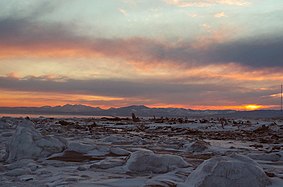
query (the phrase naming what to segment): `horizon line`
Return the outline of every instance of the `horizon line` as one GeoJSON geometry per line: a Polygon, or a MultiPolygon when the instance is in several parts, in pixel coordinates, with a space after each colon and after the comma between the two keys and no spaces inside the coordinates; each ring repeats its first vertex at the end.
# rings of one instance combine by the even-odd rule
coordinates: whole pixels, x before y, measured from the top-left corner
{"type": "MultiPolygon", "coordinates": [[[[94,106],[83,104],[70,104],[66,103],[68,104],[58,105],[50,105],[32,106],[0,106],[0,108],[35,108],[50,107],[54,108],[55,107],[62,107],[70,105],[71,106],[84,106],[94,108],[98,108],[102,110],[116,109],[130,107],[138,106],[136,107],[142,106],[146,107],[150,109],[168,109],[172,108],[177,109],[181,109],[197,111],[278,111],[276,110],[280,111],[280,109],[261,108],[261,107],[253,109],[231,109],[227,108],[223,109],[213,109],[213,105],[211,109],[210,108],[200,109],[196,109],[181,107],[170,107],[172,106],[167,107],[149,106],[140,104],[128,105],[116,107],[115,106],[113,107],[103,108],[98,106],[94,106]]],[[[243,107],[252,106],[250,105],[243,105],[243,107]]],[[[226,106],[224,107],[228,107],[230,106],[226,106]]],[[[256,104],[255,106],[257,106],[256,104]]],[[[232,105],[231,107],[233,107],[232,105]]]]}

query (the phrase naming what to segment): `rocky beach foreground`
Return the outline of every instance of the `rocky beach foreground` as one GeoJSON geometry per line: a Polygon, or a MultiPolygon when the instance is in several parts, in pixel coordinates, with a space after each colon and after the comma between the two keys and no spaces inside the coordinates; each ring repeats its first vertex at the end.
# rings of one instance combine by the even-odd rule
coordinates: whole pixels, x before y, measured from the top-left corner
{"type": "Polygon", "coordinates": [[[141,119],[134,116],[132,119],[126,118],[47,118],[43,117],[35,118],[21,118],[1,117],[0,122],[0,186],[49,186],[77,186],[128,187],[140,186],[155,187],[159,186],[163,187],[227,187],[263,187],[267,186],[274,187],[283,186],[283,119],[234,119],[212,118],[207,119],[169,118],[153,118],[141,119]]]}

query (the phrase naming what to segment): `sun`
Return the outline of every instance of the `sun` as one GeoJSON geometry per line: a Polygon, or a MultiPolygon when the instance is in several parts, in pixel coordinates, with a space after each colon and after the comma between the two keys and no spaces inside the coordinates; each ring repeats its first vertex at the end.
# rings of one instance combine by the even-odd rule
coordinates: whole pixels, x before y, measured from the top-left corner
{"type": "Polygon", "coordinates": [[[252,104],[248,104],[250,105],[246,105],[243,107],[247,110],[256,110],[262,108],[262,106],[260,105],[252,104]]]}

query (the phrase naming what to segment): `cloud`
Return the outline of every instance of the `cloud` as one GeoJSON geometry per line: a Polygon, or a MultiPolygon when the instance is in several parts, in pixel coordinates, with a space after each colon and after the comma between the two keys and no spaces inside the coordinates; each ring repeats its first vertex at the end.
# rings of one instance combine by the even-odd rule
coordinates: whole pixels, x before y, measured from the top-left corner
{"type": "Polygon", "coordinates": [[[219,12],[215,14],[214,13],[214,17],[219,18],[226,17],[228,16],[224,13],[226,12],[219,12]]]}
{"type": "Polygon", "coordinates": [[[211,33],[209,37],[203,37],[196,40],[184,40],[177,43],[162,41],[146,38],[104,38],[94,37],[92,38],[84,36],[75,29],[74,25],[70,26],[64,24],[39,22],[25,18],[16,18],[10,17],[0,19],[0,58],[8,58],[16,56],[29,56],[66,57],[94,57],[98,55],[114,59],[116,58],[131,61],[147,63],[168,63],[186,65],[193,65],[222,64],[233,63],[252,68],[275,67],[283,67],[282,58],[283,41],[281,34],[270,37],[258,36],[251,39],[240,39],[233,42],[226,39],[232,34],[231,31],[224,30],[220,33],[217,32],[211,33]]]}
{"type": "Polygon", "coordinates": [[[21,92],[43,93],[52,95],[63,94],[82,95],[97,96],[113,98],[120,98],[117,102],[124,100],[124,101],[128,100],[132,103],[144,100],[149,101],[153,104],[163,103],[181,105],[179,104],[202,105],[228,105],[256,103],[260,104],[274,102],[275,99],[267,96],[277,93],[276,88],[268,89],[258,89],[240,86],[235,83],[225,84],[220,83],[216,84],[198,83],[192,83],[188,84],[182,83],[171,83],[164,80],[131,81],[127,80],[111,80],[107,79],[89,80],[78,80],[68,79],[63,81],[59,81],[47,79],[42,79],[42,77],[30,77],[22,79],[19,79],[7,77],[0,77],[0,89],[21,92]]]}
{"type": "Polygon", "coordinates": [[[164,0],[169,4],[174,5],[180,7],[207,7],[215,5],[223,5],[240,6],[245,6],[251,4],[247,1],[245,0],[197,0],[199,1],[193,0],[164,0]]]}
{"type": "Polygon", "coordinates": [[[128,12],[125,10],[121,8],[118,9],[118,10],[122,15],[127,16],[128,16],[128,12]]]}
{"type": "Polygon", "coordinates": [[[283,41],[282,37],[272,36],[274,37],[258,38],[246,40],[235,41],[214,46],[206,55],[214,62],[222,63],[225,62],[233,62],[238,63],[242,65],[247,66],[259,68],[266,67],[283,67],[282,59],[283,57],[282,48],[283,50],[283,41]]]}

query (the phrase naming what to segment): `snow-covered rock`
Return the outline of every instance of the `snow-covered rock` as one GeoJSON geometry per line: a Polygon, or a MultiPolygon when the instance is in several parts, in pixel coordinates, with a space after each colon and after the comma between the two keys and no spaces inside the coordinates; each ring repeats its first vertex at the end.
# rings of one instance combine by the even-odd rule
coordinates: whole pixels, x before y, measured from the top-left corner
{"type": "Polygon", "coordinates": [[[279,152],[268,153],[256,154],[252,153],[247,155],[252,159],[257,160],[271,161],[275,162],[279,161],[283,161],[283,151],[279,151],[279,152]]]}
{"type": "Polygon", "coordinates": [[[110,148],[107,146],[102,145],[98,145],[97,147],[96,145],[96,148],[92,150],[87,153],[88,156],[99,157],[101,157],[106,156],[110,154],[110,148]]]}
{"type": "Polygon", "coordinates": [[[29,169],[29,166],[34,165],[36,165],[36,162],[34,160],[30,159],[22,159],[11,163],[7,165],[6,166],[8,170],[11,170],[19,168],[23,168],[28,167],[29,169]]]}
{"type": "Polygon", "coordinates": [[[245,156],[235,155],[230,156],[216,157],[205,161],[200,165],[198,167],[188,178],[186,182],[185,186],[204,187],[225,187],[229,186],[230,187],[252,187],[250,186],[257,187],[264,187],[270,184],[270,179],[266,175],[260,166],[253,160],[245,156]]]}
{"type": "Polygon", "coordinates": [[[31,175],[24,175],[22,176],[21,177],[20,175],[19,180],[24,182],[29,181],[31,181],[35,179],[35,176],[31,175]]]}
{"type": "Polygon", "coordinates": [[[125,166],[126,170],[134,172],[145,172],[160,173],[164,173],[175,169],[189,166],[189,164],[185,161],[184,161],[182,157],[174,155],[164,154],[160,155],[156,154],[152,151],[143,149],[144,150],[139,150],[132,153],[131,154],[125,166]]]}
{"type": "Polygon", "coordinates": [[[73,151],[75,151],[81,153],[87,153],[92,150],[96,148],[96,146],[94,145],[83,144],[74,142],[70,143],[68,146],[68,150],[73,151]]]}
{"type": "Polygon", "coordinates": [[[27,168],[16,168],[18,169],[11,170],[6,173],[7,176],[15,176],[13,177],[24,175],[31,174],[31,170],[27,168]]]}
{"type": "Polygon", "coordinates": [[[210,147],[210,143],[207,142],[203,140],[197,140],[197,141],[187,144],[184,145],[185,150],[189,152],[202,152],[210,147]]]}
{"type": "Polygon", "coordinates": [[[109,157],[105,158],[105,159],[91,165],[90,168],[94,168],[105,169],[113,168],[118,166],[122,166],[125,162],[126,161],[116,158],[110,158],[109,157]]]}
{"type": "Polygon", "coordinates": [[[110,153],[111,153],[118,156],[126,156],[130,155],[130,152],[124,149],[117,147],[111,147],[110,149],[110,153]]]}
{"type": "Polygon", "coordinates": [[[43,136],[38,132],[34,129],[32,121],[24,120],[22,123],[18,124],[16,131],[11,140],[9,144],[6,148],[7,153],[5,157],[7,163],[8,162],[12,162],[18,160],[27,158],[28,159],[36,159],[49,156],[53,154],[54,153],[62,152],[66,147],[66,141],[61,138],[57,138],[50,136],[43,136]]]}

